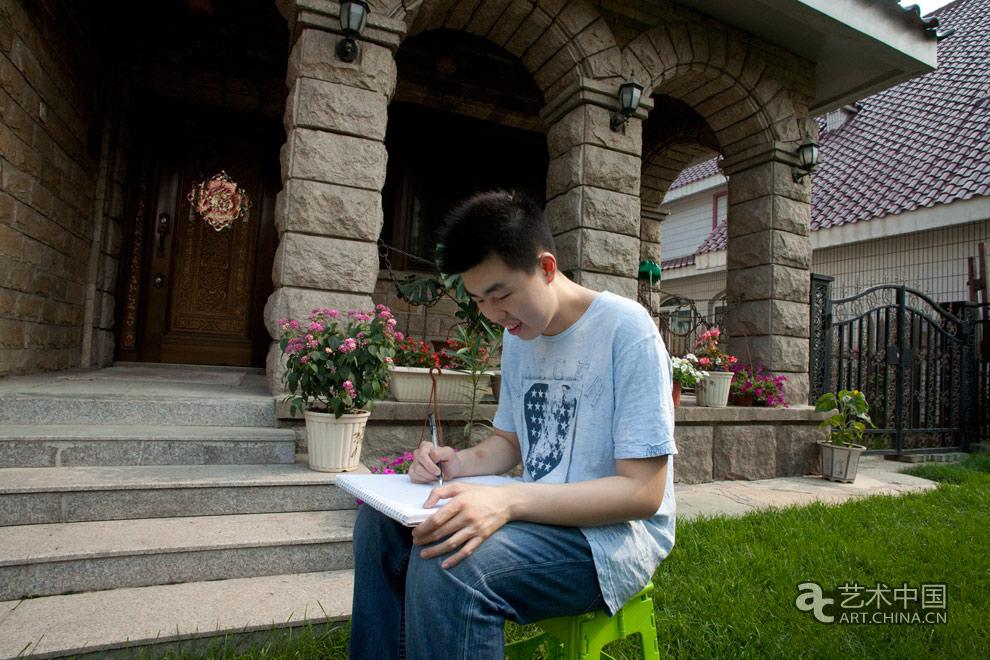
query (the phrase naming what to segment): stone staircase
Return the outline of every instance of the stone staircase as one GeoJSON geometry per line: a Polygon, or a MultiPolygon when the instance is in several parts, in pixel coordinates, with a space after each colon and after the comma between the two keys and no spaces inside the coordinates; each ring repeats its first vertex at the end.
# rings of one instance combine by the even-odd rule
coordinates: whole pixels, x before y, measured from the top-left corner
{"type": "Polygon", "coordinates": [[[56,657],[266,629],[276,625],[320,623],[349,616],[351,588],[351,535],[355,501],[334,487],[334,475],[315,472],[297,460],[295,431],[277,428],[274,402],[259,370],[161,369],[122,365],[98,372],[74,372],[0,380],[0,659],[22,656],[56,657]]]}

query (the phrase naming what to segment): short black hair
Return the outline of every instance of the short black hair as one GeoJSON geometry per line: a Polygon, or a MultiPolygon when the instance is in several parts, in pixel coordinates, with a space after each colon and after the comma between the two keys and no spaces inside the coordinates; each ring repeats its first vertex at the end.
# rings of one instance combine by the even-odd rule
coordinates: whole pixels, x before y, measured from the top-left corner
{"type": "Polygon", "coordinates": [[[491,255],[498,255],[509,268],[531,272],[538,266],[540,253],[549,252],[556,257],[556,249],[552,233],[541,209],[531,198],[518,191],[494,190],[474,194],[456,205],[448,215],[439,233],[437,260],[441,272],[449,275],[461,273],[479,264],[491,255]]]}

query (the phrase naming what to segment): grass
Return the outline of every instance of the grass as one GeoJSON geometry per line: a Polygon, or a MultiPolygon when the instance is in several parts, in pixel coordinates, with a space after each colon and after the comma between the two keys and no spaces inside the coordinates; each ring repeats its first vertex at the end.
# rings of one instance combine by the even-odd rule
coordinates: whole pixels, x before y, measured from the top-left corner
{"type": "MultiPolygon", "coordinates": [[[[990,593],[990,454],[973,455],[961,464],[923,464],[904,471],[940,482],[939,489],[900,496],[877,496],[835,505],[815,505],[762,511],[739,518],[706,517],[678,523],[676,548],[655,574],[655,605],[662,657],[699,659],[780,658],[986,658],[990,653],[990,628],[986,624],[986,606],[990,593]],[[948,587],[945,625],[889,624],[873,625],[823,624],[795,607],[798,583],[816,581],[826,593],[853,582],[870,589],[879,584],[920,588],[921,583],[945,583],[948,587]]],[[[228,640],[219,640],[206,654],[185,652],[164,656],[175,660],[280,658],[298,660],[347,658],[347,624],[339,627],[276,631],[245,650],[228,640]]],[[[608,651],[617,659],[640,658],[639,651],[626,641],[613,644],[608,651]]],[[[515,639],[531,630],[509,624],[507,635],[515,639]]]]}

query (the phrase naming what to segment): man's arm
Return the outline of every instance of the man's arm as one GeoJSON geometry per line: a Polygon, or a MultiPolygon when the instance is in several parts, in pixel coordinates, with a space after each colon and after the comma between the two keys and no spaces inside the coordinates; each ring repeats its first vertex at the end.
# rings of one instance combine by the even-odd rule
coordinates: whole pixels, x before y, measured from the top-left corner
{"type": "Polygon", "coordinates": [[[648,518],[656,513],[663,499],[669,458],[665,455],[651,458],[616,460],[616,475],[587,481],[561,484],[519,483],[495,487],[458,483],[451,483],[434,489],[424,506],[430,507],[443,498],[453,498],[435,514],[413,531],[414,544],[430,546],[421,551],[422,558],[431,558],[457,550],[442,563],[444,568],[451,567],[473,552],[485,539],[510,520],[523,520],[540,523],[573,526],[588,526],[648,518]]]}
{"type": "Polygon", "coordinates": [[[442,465],[444,478],[452,479],[458,477],[491,474],[502,474],[514,468],[521,460],[521,450],[516,434],[495,429],[493,434],[473,447],[456,452],[448,447],[434,448],[431,442],[423,441],[414,453],[414,460],[409,470],[410,479],[417,483],[428,483],[436,480],[442,465]]]}

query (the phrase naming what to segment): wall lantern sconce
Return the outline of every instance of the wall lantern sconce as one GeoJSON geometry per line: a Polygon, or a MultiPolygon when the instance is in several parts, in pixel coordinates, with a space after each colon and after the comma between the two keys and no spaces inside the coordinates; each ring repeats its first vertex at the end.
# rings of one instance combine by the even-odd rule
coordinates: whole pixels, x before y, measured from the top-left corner
{"type": "Polygon", "coordinates": [[[345,39],[338,42],[336,49],[337,56],[343,61],[349,63],[355,60],[359,51],[355,38],[359,36],[365,28],[369,9],[368,4],[362,0],[351,0],[340,3],[340,25],[345,39]]]}
{"type": "Polygon", "coordinates": [[[612,113],[610,122],[611,130],[618,132],[624,129],[629,119],[638,107],[644,87],[629,79],[619,87],[619,94],[620,110],[612,113]]]}
{"type": "Polygon", "coordinates": [[[792,169],[792,175],[795,183],[799,182],[805,177],[811,174],[821,162],[821,157],[819,145],[809,137],[798,147],[797,152],[798,159],[800,164],[796,167],[792,169]]]}

